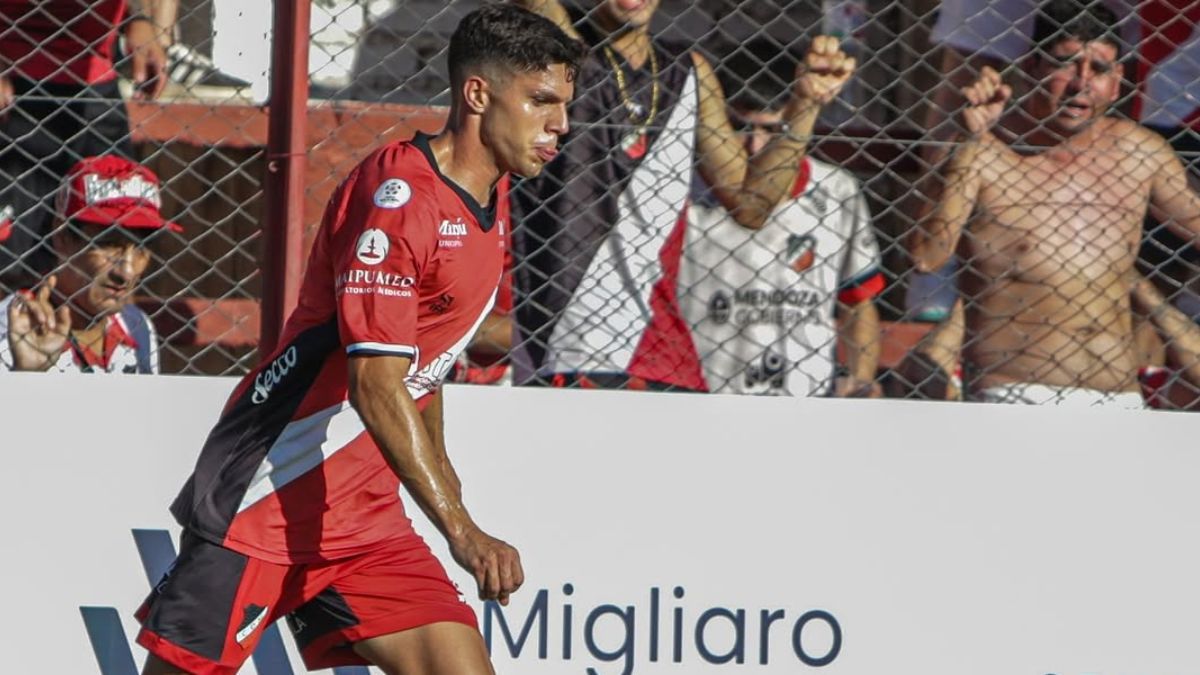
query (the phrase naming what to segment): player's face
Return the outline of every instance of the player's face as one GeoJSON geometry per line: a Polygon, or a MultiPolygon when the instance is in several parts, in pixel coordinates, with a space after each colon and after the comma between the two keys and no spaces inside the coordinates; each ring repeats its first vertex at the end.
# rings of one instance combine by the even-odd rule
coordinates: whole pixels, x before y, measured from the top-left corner
{"type": "Polygon", "coordinates": [[[611,31],[615,31],[619,29],[647,29],[660,4],[660,0],[600,0],[592,10],[594,19],[602,26],[611,31]]]}
{"type": "Polygon", "coordinates": [[[484,141],[493,149],[500,169],[527,177],[536,175],[557,155],[559,140],[569,129],[567,105],[574,93],[574,84],[568,77],[568,70],[564,64],[554,64],[542,71],[511,74],[498,86],[493,89],[483,124],[484,141]]]}
{"type": "Polygon", "coordinates": [[[757,111],[737,109],[731,109],[730,114],[730,120],[749,156],[753,157],[758,153],[772,140],[784,132],[783,111],[757,111]]]}
{"type": "Polygon", "coordinates": [[[118,227],[107,227],[89,241],[77,237],[60,235],[58,248],[65,261],[58,273],[57,290],[64,295],[75,309],[88,316],[99,317],[117,312],[127,303],[150,264],[150,254],[137,239],[131,239],[128,232],[118,227]]]}
{"type": "Polygon", "coordinates": [[[1051,129],[1065,136],[1072,135],[1103,115],[1119,96],[1123,72],[1116,46],[1104,41],[1083,42],[1070,37],[1057,43],[1037,59],[1036,72],[1040,84],[1033,100],[1034,115],[1051,129]]]}

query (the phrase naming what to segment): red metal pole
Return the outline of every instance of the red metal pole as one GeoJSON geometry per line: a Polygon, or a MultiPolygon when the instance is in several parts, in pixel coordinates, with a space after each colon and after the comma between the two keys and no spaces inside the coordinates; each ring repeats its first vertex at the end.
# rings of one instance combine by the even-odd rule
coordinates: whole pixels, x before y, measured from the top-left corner
{"type": "Polygon", "coordinates": [[[259,354],[262,359],[272,352],[278,343],[284,322],[297,303],[304,260],[302,246],[304,222],[306,155],[306,116],[309,90],[308,67],[310,0],[275,0],[274,9],[265,195],[266,218],[260,263],[262,274],[262,315],[259,354]]]}

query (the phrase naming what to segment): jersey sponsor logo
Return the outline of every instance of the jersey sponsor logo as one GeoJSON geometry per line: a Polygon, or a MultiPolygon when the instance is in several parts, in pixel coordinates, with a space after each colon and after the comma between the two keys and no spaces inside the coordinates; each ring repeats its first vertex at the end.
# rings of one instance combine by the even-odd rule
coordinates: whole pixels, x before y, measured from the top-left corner
{"type": "Polygon", "coordinates": [[[271,392],[295,366],[298,360],[298,354],[296,346],[292,345],[256,376],[254,384],[254,391],[251,397],[252,403],[256,405],[263,403],[268,399],[271,392]]]}
{"type": "Polygon", "coordinates": [[[444,239],[439,239],[438,244],[439,248],[461,248],[464,244],[462,238],[468,235],[468,227],[461,217],[458,217],[453,220],[445,219],[439,224],[438,233],[444,239]]]}
{"type": "Polygon", "coordinates": [[[161,200],[158,186],[152,182],[139,175],[133,175],[127,178],[108,178],[95,174],[87,174],[83,176],[84,199],[86,204],[91,205],[118,199],[129,199],[146,201],[152,204],[157,208],[161,207],[161,200]]]}
{"type": "Polygon", "coordinates": [[[335,281],[335,290],[338,295],[370,295],[374,294],[398,297],[411,297],[416,283],[415,277],[389,273],[376,270],[352,269],[339,275],[335,281]]]}
{"type": "Polygon", "coordinates": [[[817,212],[823,216],[829,213],[829,202],[831,198],[830,194],[822,187],[817,185],[809,192],[808,196],[811,201],[813,206],[817,212]]]}
{"type": "Polygon", "coordinates": [[[413,397],[417,398],[435,390],[452,368],[457,358],[457,353],[452,351],[446,351],[414,374],[406,377],[406,385],[413,397]]]}
{"type": "Polygon", "coordinates": [[[439,227],[439,235],[447,237],[462,237],[468,235],[468,227],[460,216],[453,221],[446,219],[442,221],[439,227]]]}
{"type": "Polygon", "coordinates": [[[447,293],[443,293],[430,304],[430,311],[437,314],[442,314],[449,310],[454,300],[454,296],[447,293]]]}
{"type": "Polygon", "coordinates": [[[368,265],[376,265],[382,262],[387,256],[390,249],[390,244],[386,233],[379,229],[372,228],[364,231],[357,240],[356,249],[356,256],[358,260],[368,265]]]}
{"type": "Polygon", "coordinates": [[[387,209],[394,209],[402,207],[411,199],[412,191],[408,183],[401,179],[394,178],[386,180],[379,186],[374,194],[373,200],[376,207],[387,209]]]}
{"type": "Polygon", "coordinates": [[[269,607],[265,606],[261,606],[250,604],[243,609],[244,614],[242,623],[239,628],[235,636],[236,641],[240,644],[246,641],[263,622],[267,615],[269,607]]]}
{"type": "Polygon", "coordinates": [[[772,390],[783,391],[786,385],[787,363],[785,357],[772,351],[768,350],[757,360],[747,365],[744,374],[744,385],[747,389],[765,385],[772,390]]]}
{"type": "Polygon", "coordinates": [[[784,262],[797,273],[803,273],[812,267],[815,261],[816,240],[811,234],[797,235],[788,235],[784,257],[784,262]]]}
{"type": "Polygon", "coordinates": [[[732,297],[725,291],[717,291],[709,298],[707,310],[709,319],[718,325],[730,323],[739,328],[756,325],[774,325],[782,327],[791,327],[802,324],[822,322],[822,295],[812,290],[757,288],[742,288],[733,290],[732,297]]]}
{"type": "Polygon", "coordinates": [[[718,291],[712,295],[708,303],[708,314],[710,319],[717,324],[724,324],[729,321],[732,311],[732,304],[729,297],[726,293],[718,291]]]}

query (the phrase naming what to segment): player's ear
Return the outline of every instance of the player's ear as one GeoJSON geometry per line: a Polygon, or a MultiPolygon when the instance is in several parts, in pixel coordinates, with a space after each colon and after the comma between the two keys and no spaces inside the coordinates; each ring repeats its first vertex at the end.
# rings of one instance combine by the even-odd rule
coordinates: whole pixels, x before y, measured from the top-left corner
{"type": "Polygon", "coordinates": [[[475,114],[482,114],[490,101],[491,92],[489,82],[480,75],[473,75],[465,79],[462,89],[463,100],[466,110],[475,114]]]}

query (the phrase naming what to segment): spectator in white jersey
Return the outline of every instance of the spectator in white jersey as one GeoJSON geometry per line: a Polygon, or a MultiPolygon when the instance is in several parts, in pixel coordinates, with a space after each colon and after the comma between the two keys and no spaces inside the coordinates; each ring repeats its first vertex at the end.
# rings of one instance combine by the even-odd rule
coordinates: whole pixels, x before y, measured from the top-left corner
{"type": "MultiPolygon", "coordinates": [[[[849,172],[808,156],[802,157],[790,195],[776,207],[760,231],[741,227],[701,186],[690,212],[680,276],[681,310],[691,327],[709,392],[792,395],[878,396],[875,374],[879,358],[879,315],[872,299],[884,288],[879,251],[860,184],[849,172]],[[845,348],[846,369],[837,369],[836,349],[839,333],[845,348]],[[842,315],[840,331],[835,324],[835,305],[842,315]]],[[[729,115],[751,157],[787,131],[782,113],[795,60],[773,42],[763,39],[744,44],[723,60],[719,74],[729,102],[729,115]]]]}
{"type": "Polygon", "coordinates": [[[152,260],[145,244],[152,236],[167,229],[180,232],[181,227],[162,218],[159,179],[148,169],[115,155],[81,159],[68,174],[56,200],[56,226],[45,243],[57,261],[54,270],[31,289],[21,290],[0,301],[0,371],[18,371],[158,373],[158,338],[149,317],[129,301],[152,260]]]}

